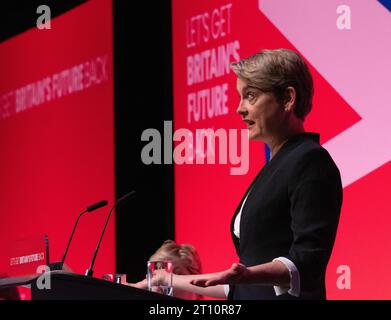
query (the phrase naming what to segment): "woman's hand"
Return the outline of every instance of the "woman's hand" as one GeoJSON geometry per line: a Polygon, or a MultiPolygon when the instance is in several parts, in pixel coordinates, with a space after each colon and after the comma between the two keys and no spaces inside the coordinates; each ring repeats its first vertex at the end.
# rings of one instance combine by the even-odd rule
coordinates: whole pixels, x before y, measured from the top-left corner
{"type": "Polygon", "coordinates": [[[203,287],[213,286],[223,284],[235,284],[248,275],[250,272],[247,267],[242,264],[234,263],[230,268],[224,271],[218,273],[208,278],[203,278],[192,280],[190,283],[196,286],[203,287]]]}

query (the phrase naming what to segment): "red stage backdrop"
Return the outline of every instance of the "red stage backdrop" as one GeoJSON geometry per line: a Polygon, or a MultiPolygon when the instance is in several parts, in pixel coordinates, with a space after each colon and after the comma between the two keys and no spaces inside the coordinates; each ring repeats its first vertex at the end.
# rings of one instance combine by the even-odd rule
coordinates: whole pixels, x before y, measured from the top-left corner
{"type": "MultiPolygon", "coordinates": [[[[47,234],[50,242],[50,257],[52,261],[60,261],[77,215],[88,205],[106,198],[111,206],[114,198],[113,70],[112,37],[112,2],[97,0],[81,5],[52,20],[50,30],[33,28],[0,44],[0,145],[1,149],[0,166],[0,200],[1,204],[0,225],[0,258],[2,270],[10,270],[10,262],[5,255],[17,240],[34,238],[47,234]]],[[[83,216],[70,248],[66,263],[75,272],[83,274],[88,267],[108,211],[107,207],[83,216]]],[[[115,256],[114,221],[110,222],[97,259],[94,276],[114,272],[115,256]]]]}
{"type": "MultiPolygon", "coordinates": [[[[238,101],[235,75],[227,69],[228,63],[253,54],[263,49],[289,48],[299,51],[309,64],[315,86],[314,107],[305,124],[307,130],[321,133],[321,143],[329,150],[341,171],[344,188],[344,200],[338,233],[326,280],[329,299],[391,299],[391,278],[387,276],[391,259],[389,231],[391,207],[386,195],[391,177],[390,152],[389,109],[386,105],[386,85],[390,83],[385,70],[391,69],[389,56],[391,31],[388,9],[376,1],[359,2],[349,1],[342,7],[338,1],[278,1],[272,0],[192,1],[173,0],[174,129],[186,128],[195,133],[196,129],[245,128],[236,111],[238,101]],[[368,20],[374,24],[368,27],[368,20]]],[[[262,143],[250,142],[249,171],[243,175],[230,175],[231,164],[217,165],[175,164],[175,179],[176,241],[195,244],[200,253],[205,273],[229,267],[237,259],[229,231],[229,224],[233,213],[247,187],[265,162],[265,149],[262,143]]],[[[190,163],[196,155],[203,156],[203,150],[192,148],[196,152],[187,156],[190,163]]]]}

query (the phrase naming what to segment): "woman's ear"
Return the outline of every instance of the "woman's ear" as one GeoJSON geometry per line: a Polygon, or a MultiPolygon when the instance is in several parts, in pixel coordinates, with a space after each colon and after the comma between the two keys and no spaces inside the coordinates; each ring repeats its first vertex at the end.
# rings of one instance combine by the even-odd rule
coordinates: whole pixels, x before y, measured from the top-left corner
{"type": "Polygon", "coordinates": [[[283,103],[284,107],[284,111],[288,111],[289,112],[293,111],[296,105],[296,91],[294,87],[289,86],[289,87],[286,88],[284,95],[284,101],[283,103]]]}

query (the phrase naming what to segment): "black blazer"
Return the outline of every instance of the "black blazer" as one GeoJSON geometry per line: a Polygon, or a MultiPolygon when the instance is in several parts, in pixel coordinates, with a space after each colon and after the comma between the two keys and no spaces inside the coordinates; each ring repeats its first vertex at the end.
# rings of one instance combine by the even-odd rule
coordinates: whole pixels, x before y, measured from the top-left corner
{"type": "MultiPolygon", "coordinates": [[[[296,136],[286,142],[273,158],[261,170],[249,188],[250,192],[242,211],[240,226],[240,241],[233,233],[234,222],[245,196],[244,195],[231,221],[231,233],[235,247],[241,263],[247,266],[251,266],[269,262],[278,257],[286,257],[294,263],[300,274],[300,299],[326,299],[325,278],[326,269],[332,250],[337,230],[342,202],[342,185],[339,171],[329,154],[319,143],[319,135],[315,133],[304,133],[296,136]]],[[[229,299],[298,299],[288,294],[276,296],[272,286],[261,286],[237,285],[230,287],[229,299]]]]}

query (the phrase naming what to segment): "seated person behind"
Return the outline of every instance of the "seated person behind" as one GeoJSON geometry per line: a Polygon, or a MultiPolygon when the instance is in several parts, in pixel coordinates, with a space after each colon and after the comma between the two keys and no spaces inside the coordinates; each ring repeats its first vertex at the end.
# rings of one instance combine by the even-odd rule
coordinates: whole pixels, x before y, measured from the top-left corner
{"type": "MultiPolygon", "coordinates": [[[[188,244],[178,244],[171,240],[166,240],[160,248],[150,257],[149,261],[172,261],[174,266],[173,273],[180,275],[186,275],[201,274],[201,264],[199,256],[196,250],[192,245],[188,244]]],[[[173,295],[178,298],[189,300],[195,300],[202,299],[202,296],[195,293],[190,292],[177,289],[174,288],[173,295]]],[[[146,290],[146,279],[133,285],[135,286],[146,290]]]]}

